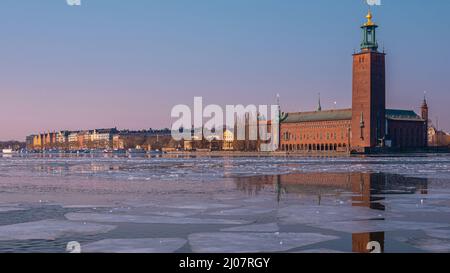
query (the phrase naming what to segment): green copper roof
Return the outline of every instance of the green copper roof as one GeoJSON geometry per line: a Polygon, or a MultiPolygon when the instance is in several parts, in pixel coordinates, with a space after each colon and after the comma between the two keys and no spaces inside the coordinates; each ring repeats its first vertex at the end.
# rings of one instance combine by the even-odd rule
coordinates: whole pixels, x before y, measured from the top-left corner
{"type": "Polygon", "coordinates": [[[352,114],[352,109],[342,109],[340,110],[334,110],[322,111],[310,112],[290,113],[286,113],[287,117],[281,122],[285,123],[291,123],[306,122],[336,120],[351,120],[352,114]]]}
{"type": "Polygon", "coordinates": [[[414,111],[410,110],[387,109],[386,109],[386,117],[387,119],[396,120],[407,120],[418,121],[422,121],[422,118],[415,113],[414,111]]]}
{"type": "MultiPolygon", "coordinates": [[[[338,110],[334,110],[320,111],[310,112],[288,113],[284,113],[284,114],[281,120],[282,123],[294,123],[305,122],[326,121],[347,120],[351,120],[352,116],[352,109],[340,109],[338,110]]],[[[417,115],[413,110],[409,110],[386,109],[386,118],[392,120],[422,121],[423,121],[421,117],[417,115]]]]}

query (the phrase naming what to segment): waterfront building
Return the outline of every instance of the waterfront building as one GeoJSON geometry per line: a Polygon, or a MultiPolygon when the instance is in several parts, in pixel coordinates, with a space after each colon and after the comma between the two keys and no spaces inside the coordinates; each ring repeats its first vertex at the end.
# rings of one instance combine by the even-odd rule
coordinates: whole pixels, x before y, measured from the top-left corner
{"type": "Polygon", "coordinates": [[[223,133],[223,145],[222,149],[226,151],[229,151],[234,149],[233,147],[234,137],[234,133],[230,130],[225,128],[224,132],[223,133]]]}
{"type": "Polygon", "coordinates": [[[35,135],[29,135],[31,136],[27,136],[26,139],[26,149],[29,150],[33,150],[34,148],[34,141],[35,135]]]}
{"type": "Polygon", "coordinates": [[[386,53],[378,51],[378,44],[376,36],[377,25],[372,21],[372,14],[369,10],[366,23],[362,27],[363,35],[360,50],[353,55],[352,109],[327,110],[323,111],[319,100],[318,111],[294,113],[283,113],[281,117],[280,136],[280,147],[282,151],[294,152],[299,151],[303,152],[314,151],[369,152],[375,149],[384,147],[410,149],[425,148],[427,144],[428,108],[425,98],[421,108],[421,117],[411,110],[386,109],[386,86],[385,63],[386,53]]]}
{"type": "Polygon", "coordinates": [[[450,134],[446,132],[437,129],[433,126],[430,126],[428,130],[428,145],[431,147],[450,147],[450,134]]]}
{"type": "Polygon", "coordinates": [[[56,142],[61,145],[62,145],[68,142],[69,131],[59,131],[56,136],[56,142]]]}

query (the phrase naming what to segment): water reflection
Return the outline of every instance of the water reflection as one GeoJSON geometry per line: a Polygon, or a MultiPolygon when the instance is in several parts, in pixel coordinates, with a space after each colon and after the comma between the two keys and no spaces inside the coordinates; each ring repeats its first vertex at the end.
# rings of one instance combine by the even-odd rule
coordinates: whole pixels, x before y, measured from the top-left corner
{"type": "Polygon", "coordinates": [[[394,174],[376,173],[298,173],[296,174],[271,175],[265,176],[241,177],[235,177],[234,180],[238,189],[250,195],[257,195],[259,192],[269,188],[274,189],[277,193],[277,202],[281,201],[283,195],[290,194],[300,194],[317,195],[318,203],[320,206],[321,194],[333,195],[332,194],[338,195],[345,192],[352,192],[352,206],[368,207],[372,209],[385,210],[384,206],[381,202],[385,199],[384,195],[395,194],[428,194],[428,180],[425,178],[412,178],[394,174]]]}
{"type": "MultiPolygon", "coordinates": [[[[281,203],[283,196],[294,195],[302,196],[306,195],[311,196],[316,196],[313,200],[317,200],[315,205],[321,205],[323,196],[333,196],[337,199],[346,193],[350,193],[350,202],[352,207],[366,207],[373,210],[382,211],[386,211],[386,204],[383,202],[388,195],[397,194],[428,194],[428,180],[424,178],[412,178],[394,174],[378,173],[299,173],[293,174],[253,177],[239,177],[235,179],[236,187],[240,190],[250,195],[256,195],[260,192],[266,189],[274,189],[276,193],[276,201],[281,203]]],[[[368,232],[366,233],[356,233],[352,234],[352,251],[360,253],[379,252],[384,252],[385,246],[385,232],[368,232]]]]}
{"type": "Polygon", "coordinates": [[[373,232],[369,233],[358,233],[352,234],[352,252],[359,253],[369,253],[373,251],[375,251],[379,253],[384,253],[385,241],[385,232],[373,232]],[[375,242],[379,244],[375,244],[373,248],[369,247],[371,242],[375,242]]]}

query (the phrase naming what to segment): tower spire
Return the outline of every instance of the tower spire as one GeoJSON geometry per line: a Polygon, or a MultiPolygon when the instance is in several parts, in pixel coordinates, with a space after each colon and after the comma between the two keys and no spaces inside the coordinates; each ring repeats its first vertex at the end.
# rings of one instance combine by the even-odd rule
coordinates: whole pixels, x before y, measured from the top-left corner
{"type": "Polygon", "coordinates": [[[376,24],[372,21],[373,17],[372,13],[369,7],[368,14],[366,16],[367,22],[363,25],[366,26],[373,26],[376,24]]]}
{"type": "Polygon", "coordinates": [[[376,28],[378,27],[373,21],[373,16],[371,10],[369,9],[368,13],[366,16],[367,22],[362,25],[361,27],[363,31],[363,39],[361,43],[361,50],[370,50],[377,51],[378,49],[378,45],[376,37],[376,28]]]}
{"type": "Polygon", "coordinates": [[[318,94],[318,107],[317,111],[320,111],[318,112],[322,111],[321,103],[320,92],[318,94]]]}
{"type": "Polygon", "coordinates": [[[423,103],[422,101],[421,109],[422,119],[424,119],[428,124],[429,113],[429,109],[427,104],[426,95],[426,90],[424,93],[423,103]]]}
{"type": "Polygon", "coordinates": [[[278,109],[278,114],[281,115],[281,110],[280,99],[280,95],[278,92],[276,95],[276,101],[278,109]]]}

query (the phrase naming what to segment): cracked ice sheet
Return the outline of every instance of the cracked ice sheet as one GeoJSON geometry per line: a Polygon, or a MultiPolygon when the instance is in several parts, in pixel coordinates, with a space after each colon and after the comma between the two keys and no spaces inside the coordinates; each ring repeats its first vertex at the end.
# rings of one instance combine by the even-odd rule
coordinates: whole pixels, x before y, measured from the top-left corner
{"type": "Polygon", "coordinates": [[[424,197],[416,199],[410,199],[402,197],[399,197],[395,199],[383,201],[389,208],[397,210],[404,210],[408,211],[412,210],[417,211],[418,209],[425,210],[434,210],[438,212],[442,211],[443,212],[450,212],[450,208],[449,208],[448,204],[450,204],[450,199],[432,199],[424,196],[424,197]]]}
{"type": "Polygon", "coordinates": [[[287,251],[296,248],[323,242],[338,239],[336,236],[324,235],[316,233],[232,233],[215,232],[211,233],[197,233],[189,235],[189,242],[193,252],[197,252],[218,253],[222,252],[229,253],[240,253],[263,252],[276,252],[287,251]]]}
{"type": "Polygon", "coordinates": [[[203,203],[202,203],[188,203],[184,204],[181,204],[177,205],[171,204],[163,205],[163,207],[173,208],[180,209],[185,209],[200,210],[205,211],[211,209],[220,209],[233,208],[237,207],[236,205],[224,204],[203,203]]]}
{"type": "Polygon", "coordinates": [[[69,209],[94,209],[107,208],[111,208],[115,206],[111,205],[64,205],[66,206],[62,206],[62,208],[69,209]]]}
{"type": "Polygon", "coordinates": [[[450,240],[432,239],[416,239],[412,240],[403,240],[403,242],[420,249],[424,251],[436,253],[446,253],[450,252],[450,240]]]}
{"type": "Polygon", "coordinates": [[[274,223],[270,223],[268,224],[258,224],[241,226],[237,227],[227,228],[221,229],[221,231],[228,232],[275,232],[279,230],[278,224],[274,223]]]}
{"type": "Polygon", "coordinates": [[[339,206],[301,206],[295,205],[287,207],[278,210],[278,215],[283,223],[290,224],[299,224],[322,223],[341,221],[362,220],[366,220],[385,217],[386,212],[380,212],[372,210],[368,208],[361,207],[339,206]]]}
{"type": "Polygon", "coordinates": [[[431,237],[441,239],[445,239],[450,240],[450,230],[437,229],[433,229],[431,230],[427,230],[425,231],[426,235],[430,236],[431,237]]]}
{"type": "Polygon", "coordinates": [[[294,252],[292,253],[304,253],[309,254],[307,253],[313,254],[317,253],[322,254],[322,253],[326,254],[337,253],[347,253],[345,252],[331,249],[327,249],[321,248],[319,249],[310,249],[294,252]]]}
{"type": "Polygon", "coordinates": [[[195,212],[193,211],[201,212],[209,210],[225,209],[236,208],[240,205],[232,204],[219,203],[205,202],[194,202],[185,200],[178,198],[169,199],[165,198],[167,199],[162,199],[157,202],[151,203],[128,202],[124,203],[135,208],[146,208],[164,210],[181,210],[195,212]]]}
{"type": "Polygon", "coordinates": [[[84,213],[69,213],[65,215],[66,219],[77,221],[89,221],[93,222],[114,223],[131,223],[154,224],[211,224],[234,225],[240,225],[249,224],[252,222],[241,220],[213,219],[192,218],[184,217],[153,216],[134,215],[114,214],[106,214],[84,213]]]}
{"type": "Polygon", "coordinates": [[[441,228],[450,226],[450,224],[434,223],[408,222],[400,221],[374,220],[369,221],[347,221],[323,223],[313,224],[308,225],[319,228],[341,232],[354,233],[377,232],[387,231],[404,230],[423,230],[441,228]]]}
{"type": "Polygon", "coordinates": [[[196,212],[191,212],[175,211],[164,210],[160,211],[137,211],[140,213],[147,215],[165,216],[172,217],[187,217],[197,215],[200,213],[196,212]]]}
{"type": "Polygon", "coordinates": [[[187,242],[187,240],[179,238],[151,238],[147,239],[108,239],[95,242],[87,244],[82,247],[82,252],[89,253],[172,253],[184,246],[187,242]]]}
{"type": "Polygon", "coordinates": [[[10,225],[0,226],[0,241],[11,240],[54,240],[57,238],[73,234],[93,235],[102,233],[106,233],[114,229],[116,227],[111,225],[87,224],[63,220],[41,220],[43,221],[30,222],[10,225]]]}
{"type": "Polygon", "coordinates": [[[27,210],[23,208],[13,207],[0,207],[0,213],[5,212],[21,211],[27,210]]]}
{"type": "Polygon", "coordinates": [[[270,208],[252,207],[249,207],[245,208],[241,208],[225,210],[218,211],[210,213],[208,213],[208,215],[221,216],[219,215],[230,216],[248,216],[258,214],[263,214],[270,213],[274,211],[274,209],[270,208]]]}

